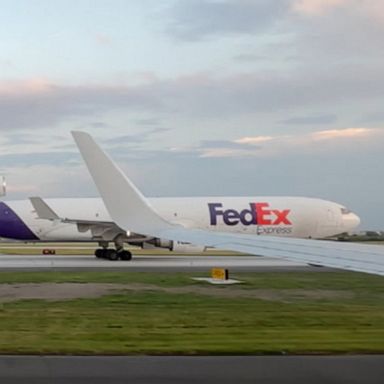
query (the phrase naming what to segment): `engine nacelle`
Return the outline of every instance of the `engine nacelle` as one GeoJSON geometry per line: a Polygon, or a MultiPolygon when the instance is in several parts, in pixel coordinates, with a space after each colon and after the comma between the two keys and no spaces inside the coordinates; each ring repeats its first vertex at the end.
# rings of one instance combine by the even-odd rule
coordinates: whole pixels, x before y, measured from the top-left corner
{"type": "Polygon", "coordinates": [[[185,242],[177,242],[173,241],[172,248],[171,250],[174,252],[187,253],[201,253],[207,248],[204,246],[200,246],[185,242]]]}
{"type": "Polygon", "coordinates": [[[149,241],[149,243],[156,247],[169,249],[170,251],[182,253],[199,253],[203,252],[206,248],[205,246],[201,246],[192,244],[187,242],[181,242],[177,241],[167,240],[157,238],[149,241]]]}

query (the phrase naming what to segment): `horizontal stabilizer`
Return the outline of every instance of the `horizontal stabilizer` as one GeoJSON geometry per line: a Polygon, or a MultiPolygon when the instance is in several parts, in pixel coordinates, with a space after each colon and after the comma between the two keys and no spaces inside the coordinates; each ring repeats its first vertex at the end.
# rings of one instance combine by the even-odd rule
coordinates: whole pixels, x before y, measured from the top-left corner
{"type": "Polygon", "coordinates": [[[64,223],[76,224],[81,225],[109,227],[116,227],[115,223],[111,221],[93,220],[88,220],[73,218],[60,217],[56,213],[42,198],[38,197],[30,197],[29,199],[38,216],[39,219],[50,220],[58,220],[64,223]]]}
{"type": "Polygon", "coordinates": [[[31,197],[29,198],[31,202],[31,203],[40,219],[51,220],[60,220],[60,218],[45,202],[42,198],[38,197],[31,197]]]}

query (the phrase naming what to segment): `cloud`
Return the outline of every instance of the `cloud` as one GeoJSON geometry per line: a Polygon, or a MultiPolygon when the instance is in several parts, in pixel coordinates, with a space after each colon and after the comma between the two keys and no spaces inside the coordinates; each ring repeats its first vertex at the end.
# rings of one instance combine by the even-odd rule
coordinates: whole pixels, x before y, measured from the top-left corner
{"type": "Polygon", "coordinates": [[[32,194],[35,194],[40,192],[37,185],[35,184],[28,184],[24,183],[22,184],[7,186],[6,192],[12,194],[13,196],[16,195],[20,194],[24,195],[26,194],[32,196],[32,194]]]}
{"type": "Polygon", "coordinates": [[[153,136],[162,133],[169,131],[169,129],[165,128],[155,128],[145,131],[141,131],[135,134],[119,136],[114,137],[105,141],[107,144],[118,145],[134,145],[136,148],[138,144],[144,143],[150,140],[153,140],[153,136]]]}
{"type": "Polygon", "coordinates": [[[2,168],[11,169],[15,167],[22,167],[29,168],[35,166],[53,165],[60,166],[65,164],[68,168],[70,166],[74,159],[78,159],[80,162],[80,158],[77,152],[51,151],[42,152],[32,151],[25,149],[21,151],[14,150],[13,153],[3,154],[0,155],[0,163],[2,168]]]}
{"type": "Polygon", "coordinates": [[[362,18],[367,17],[371,20],[382,23],[384,20],[384,4],[382,0],[364,0],[366,1],[358,0],[293,0],[291,7],[293,11],[304,16],[316,17],[325,15],[328,13],[336,11],[343,11],[344,15],[350,16],[355,14],[362,18]]]}
{"type": "MultiPolygon", "coordinates": [[[[41,138],[36,136],[36,135],[25,133],[27,132],[21,132],[17,133],[4,133],[1,138],[5,141],[4,143],[7,147],[12,146],[29,146],[37,143],[41,141],[41,138]]],[[[4,153],[4,151],[1,152],[4,153]]]]}
{"type": "Polygon", "coordinates": [[[328,124],[333,123],[337,120],[337,116],[334,114],[324,114],[320,115],[306,116],[301,116],[293,117],[279,121],[283,124],[294,125],[303,125],[324,124],[328,124]]]}
{"type": "Polygon", "coordinates": [[[183,40],[190,41],[199,40],[217,35],[255,34],[263,32],[273,26],[279,19],[279,15],[283,14],[288,7],[288,0],[271,1],[269,0],[223,0],[219,1],[207,0],[182,0],[177,2],[171,10],[171,21],[168,27],[167,32],[173,37],[183,40]]]}
{"type": "Polygon", "coordinates": [[[107,123],[99,121],[95,121],[97,122],[93,122],[89,124],[89,126],[95,128],[100,129],[98,128],[103,129],[107,128],[110,126],[107,123]]]}
{"type": "Polygon", "coordinates": [[[255,156],[255,150],[238,149],[226,148],[208,148],[201,151],[200,157],[203,158],[224,158],[228,157],[232,158],[237,157],[248,157],[255,156]]]}
{"type": "MultiPolygon", "coordinates": [[[[381,102],[384,85],[384,74],[381,67],[362,73],[356,66],[340,72],[332,71],[327,68],[318,69],[315,73],[300,70],[280,71],[258,71],[218,76],[211,73],[195,73],[187,76],[159,79],[155,78],[133,85],[122,83],[118,85],[65,85],[44,81],[0,82],[0,131],[19,130],[27,131],[45,128],[51,129],[62,123],[70,123],[79,126],[89,126],[93,124],[93,128],[103,128],[103,121],[108,121],[107,114],[116,112],[126,121],[128,117],[140,125],[156,125],[156,121],[168,117],[174,121],[176,116],[191,120],[222,119],[250,114],[283,112],[288,109],[307,110],[313,107],[319,109],[347,106],[354,112],[381,102]]],[[[311,124],[332,122],[334,115],[315,114],[311,116],[285,119],[286,124],[311,124]]]]}
{"type": "Polygon", "coordinates": [[[157,103],[161,103],[161,99],[155,99],[146,89],[146,85],[142,83],[140,87],[130,86],[90,85],[69,86],[56,84],[42,80],[24,80],[26,81],[0,82],[0,130],[44,128],[53,126],[63,121],[82,117],[99,116],[108,111],[125,108],[139,110],[143,108],[155,108],[157,103]]]}
{"type": "Polygon", "coordinates": [[[273,137],[271,136],[256,136],[252,137],[245,137],[238,139],[234,140],[235,143],[242,144],[253,144],[251,145],[262,143],[273,140],[273,137]]]}
{"type": "Polygon", "coordinates": [[[52,85],[43,79],[37,78],[33,78],[22,81],[9,81],[5,80],[0,83],[0,94],[2,98],[7,97],[17,97],[21,94],[26,95],[24,96],[30,95],[34,95],[48,93],[52,85]]]}
{"type": "Polygon", "coordinates": [[[380,110],[376,111],[366,113],[361,117],[360,122],[363,123],[380,123],[384,121],[384,111],[380,110]]]}
{"type": "Polygon", "coordinates": [[[383,55],[380,54],[384,47],[383,39],[384,17],[384,2],[380,0],[295,0],[292,4],[293,11],[289,23],[290,30],[296,33],[294,44],[295,51],[303,61],[304,65],[320,68],[326,66],[333,72],[347,70],[354,65],[359,66],[362,74],[371,70],[383,66],[383,55]]]}
{"type": "Polygon", "coordinates": [[[215,142],[205,142],[205,144],[195,149],[199,156],[205,158],[209,157],[222,158],[229,157],[233,158],[238,157],[260,157],[281,156],[296,152],[311,154],[315,152],[331,152],[343,150],[356,150],[356,148],[362,148],[365,144],[364,140],[368,140],[369,147],[373,142],[377,145],[381,145],[384,141],[384,129],[364,128],[365,127],[357,128],[334,129],[318,131],[312,133],[280,136],[266,136],[244,137],[226,143],[220,142],[219,146],[215,145],[215,142]],[[232,147],[234,142],[237,147],[232,147]],[[318,145],[321,141],[321,146],[318,145]]]}
{"type": "Polygon", "coordinates": [[[26,166],[23,164],[12,164],[7,171],[1,173],[6,176],[7,186],[7,200],[24,199],[34,195],[45,197],[52,197],[81,196],[88,195],[93,196],[97,195],[94,185],[89,175],[82,164],[69,167],[67,163],[51,163],[41,164],[37,163],[26,166]]]}
{"type": "Polygon", "coordinates": [[[241,53],[234,56],[233,58],[235,61],[244,62],[250,62],[250,63],[258,61],[267,61],[271,58],[267,55],[265,55],[249,52],[245,52],[247,53],[241,53]]]}
{"type": "Polygon", "coordinates": [[[139,125],[146,126],[155,126],[160,124],[161,122],[161,120],[157,118],[141,118],[143,119],[139,119],[135,120],[135,123],[139,125]]]}
{"type": "MultiPolygon", "coordinates": [[[[281,32],[295,35],[302,27],[299,20],[293,16],[298,15],[311,20],[318,18],[322,18],[332,15],[343,24],[348,20],[355,19],[354,27],[357,20],[361,21],[365,19],[372,20],[380,24],[384,22],[384,3],[380,0],[281,0],[277,1],[263,0],[181,0],[176,2],[168,11],[169,22],[166,31],[173,38],[186,41],[199,41],[209,38],[220,38],[229,36],[256,35],[279,32],[281,38],[281,32]]],[[[234,56],[240,60],[254,60],[261,58],[260,52],[253,54],[248,52],[234,56]]]]}
{"type": "Polygon", "coordinates": [[[344,129],[338,129],[319,131],[312,134],[309,136],[316,140],[327,140],[341,138],[353,138],[363,136],[371,135],[377,132],[377,129],[367,128],[348,128],[344,129]]]}
{"type": "Polygon", "coordinates": [[[350,2],[350,0],[294,0],[292,5],[292,9],[296,12],[306,15],[321,15],[328,11],[346,4],[350,2]]]}

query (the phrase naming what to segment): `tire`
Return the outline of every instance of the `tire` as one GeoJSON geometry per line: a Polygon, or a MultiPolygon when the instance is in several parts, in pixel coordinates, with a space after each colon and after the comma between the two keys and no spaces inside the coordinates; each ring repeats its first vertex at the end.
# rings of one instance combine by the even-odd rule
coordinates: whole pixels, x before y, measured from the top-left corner
{"type": "Polygon", "coordinates": [[[94,253],[96,257],[97,258],[101,258],[99,259],[105,258],[105,250],[100,248],[98,249],[96,249],[94,253]]]}
{"type": "Polygon", "coordinates": [[[132,253],[129,251],[124,250],[119,253],[119,255],[121,260],[123,260],[128,261],[132,259],[132,253]]]}
{"type": "Polygon", "coordinates": [[[111,249],[108,249],[107,252],[107,256],[106,258],[112,261],[115,261],[119,259],[119,255],[118,254],[115,250],[111,249]]]}

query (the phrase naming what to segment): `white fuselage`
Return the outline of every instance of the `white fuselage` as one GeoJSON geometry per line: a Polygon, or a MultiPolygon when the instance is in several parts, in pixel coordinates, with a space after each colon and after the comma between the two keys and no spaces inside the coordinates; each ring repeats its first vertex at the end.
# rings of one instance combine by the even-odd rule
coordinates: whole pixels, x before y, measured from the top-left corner
{"type": "MultiPolygon", "coordinates": [[[[262,196],[260,197],[211,197],[155,198],[148,199],[153,208],[166,220],[190,228],[198,228],[206,230],[242,233],[253,235],[270,235],[303,238],[324,238],[352,230],[359,224],[359,218],[340,204],[319,199],[300,197],[278,197],[262,196]]],[[[86,226],[82,229],[74,222],[108,222],[112,221],[101,199],[97,198],[60,198],[56,199],[44,199],[50,208],[62,219],[69,219],[71,223],[54,220],[40,219],[29,200],[10,201],[2,202],[3,206],[0,212],[0,237],[14,238],[21,240],[34,240],[22,234],[18,237],[16,218],[20,219],[36,238],[35,240],[48,241],[90,241],[95,240],[94,234],[86,226]],[[7,223],[11,215],[13,222],[12,231],[7,223]],[[8,207],[12,212],[9,216],[8,207]]]]}

